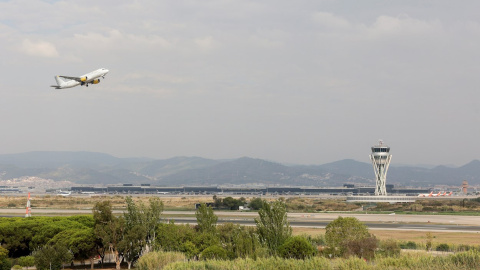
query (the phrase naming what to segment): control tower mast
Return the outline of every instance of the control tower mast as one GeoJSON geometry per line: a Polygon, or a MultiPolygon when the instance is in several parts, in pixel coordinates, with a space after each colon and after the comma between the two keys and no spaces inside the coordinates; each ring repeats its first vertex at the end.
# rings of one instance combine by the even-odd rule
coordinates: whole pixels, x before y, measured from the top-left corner
{"type": "Polygon", "coordinates": [[[390,149],[391,148],[384,144],[382,140],[380,140],[378,145],[371,147],[372,152],[370,156],[374,170],[376,179],[375,195],[387,195],[386,188],[386,178],[387,172],[391,159],[392,155],[389,154],[390,149]]]}
{"type": "Polygon", "coordinates": [[[31,209],[30,196],[30,192],[28,192],[28,198],[26,208],[26,212],[25,217],[31,217],[31,209]]]}

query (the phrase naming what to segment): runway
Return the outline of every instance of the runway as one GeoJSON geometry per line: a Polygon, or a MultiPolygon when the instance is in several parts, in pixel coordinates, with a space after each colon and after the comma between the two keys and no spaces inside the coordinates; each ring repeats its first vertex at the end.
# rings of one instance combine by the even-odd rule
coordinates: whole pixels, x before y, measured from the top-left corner
{"type": "MultiPolygon", "coordinates": [[[[381,214],[367,214],[359,212],[350,212],[346,213],[288,213],[288,217],[291,227],[298,227],[324,228],[332,221],[340,216],[345,217],[354,217],[365,223],[371,229],[386,230],[436,231],[451,232],[461,232],[480,233],[480,226],[478,226],[480,217],[476,216],[442,215],[413,215],[381,214]]],[[[258,213],[254,212],[215,211],[219,224],[228,222],[251,226],[255,225],[254,218],[258,217],[258,213]]],[[[45,216],[62,216],[88,214],[92,213],[91,209],[76,210],[66,209],[32,209],[32,215],[45,216]]],[[[195,211],[164,211],[163,216],[164,220],[174,220],[179,224],[183,223],[196,224],[195,211]]],[[[0,209],[0,217],[24,217],[25,209],[0,209]]],[[[121,214],[123,210],[115,210],[114,213],[121,214]]]]}
{"type": "MultiPolygon", "coordinates": [[[[363,222],[369,229],[376,230],[403,230],[420,231],[443,232],[459,232],[480,233],[480,226],[445,225],[439,224],[417,224],[395,223],[385,223],[363,222]]],[[[293,227],[325,228],[331,221],[307,221],[289,220],[290,225],[293,227]]],[[[219,218],[217,224],[227,223],[231,223],[249,226],[254,226],[255,224],[254,219],[242,219],[236,218],[232,219],[228,218],[219,218]]],[[[196,218],[171,218],[167,220],[173,219],[176,224],[196,224],[196,218]]]]}

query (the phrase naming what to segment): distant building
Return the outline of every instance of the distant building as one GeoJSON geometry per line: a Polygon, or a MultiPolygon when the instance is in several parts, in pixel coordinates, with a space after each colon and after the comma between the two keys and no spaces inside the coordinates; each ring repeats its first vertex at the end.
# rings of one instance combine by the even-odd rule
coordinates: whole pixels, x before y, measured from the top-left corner
{"type": "Polygon", "coordinates": [[[466,181],[465,179],[462,183],[462,192],[466,195],[468,192],[468,187],[469,187],[467,179],[466,181]]]}

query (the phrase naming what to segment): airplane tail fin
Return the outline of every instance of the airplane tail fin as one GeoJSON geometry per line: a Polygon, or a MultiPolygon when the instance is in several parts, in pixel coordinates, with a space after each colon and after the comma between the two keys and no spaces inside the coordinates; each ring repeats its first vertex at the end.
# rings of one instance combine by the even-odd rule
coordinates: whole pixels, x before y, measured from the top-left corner
{"type": "Polygon", "coordinates": [[[55,79],[58,85],[58,86],[62,86],[65,82],[61,77],[57,76],[55,76],[55,79]]]}

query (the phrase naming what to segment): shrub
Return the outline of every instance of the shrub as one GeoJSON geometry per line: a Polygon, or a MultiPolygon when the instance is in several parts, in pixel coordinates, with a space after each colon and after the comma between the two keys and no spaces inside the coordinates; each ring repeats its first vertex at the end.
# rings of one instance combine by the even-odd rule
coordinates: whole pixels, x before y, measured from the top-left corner
{"type": "Polygon", "coordinates": [[[324,235],[318,234],[320,235],[314,236],[309,235],[305,236],[314,246],[324,246],[326,244],[324,235]]]}
{"type": "Polygon", "coordinates": [[[201,252],[200,257],[205,260],[214,259],[220,260],[224,260],[227,259],[227,251],[221,247],[217,245],[214,245],[207,248],[201,252]]]}
{"type": "Polygon", "coordinates": [[[458,251],[468,251],[472,249],[473,249],[473,247],[468,245],[463,244],[459,244],[461,245],[457,246],[455,250],[458,251]]]}
{"type": "Polygon", "coordinates": [[[251,200],[249,204],[249,207],[254,210],[258,210],[261,209],[263,204],[263,200],[260,198],[255,198],[251,200]]]}
{"type": "Polygon", "coordinates": [[[378,245],[378,242],[374,235],[369,237],[361,239],[356,239],[346,242],[346,247],[345,254],[343,255],[350,256],[355,256],[360,258],[371,259],[373,258],[378,245]]]}
{"type": "MultiPolygon", "coordinates": [[[[330,254],[334,256],[343,256],[348,251],[349,255],[364,253],[370,255],[370,251],[367,252],[363,250],[367,244],[371,248],[376,248],[376,239],[369,234],[367,226],[356,218],[352,217],[340,217],[329,223],[326,227],[325,239],[331,253],[330,254]],[[371,244],[375,243],[375,245],[371,244]]],[[[373,250],[371,252],[373,256],[373,250]]]]}
{"type": "Polygon", "coordinates": [[[396,241],[392,239],[388,239],[390,240],[381,241],[380,243],[380,247],[378,251],[379,253],[384,255],[387,257],[396,257],[400,255],[401,249],[400,247],[396,241]]]}
{"type": "Polygon", "coordinates": [[[35,258],[32,256],[25,256],[18,258],[18,263],[23,267],[30,267],[35,265],[35,258]]]}
{"type": "Polygon", "coordinates": [[[436,251],[449,251],[450,249],[449,245],[445,243],[443,243],[436,246],[436,251]]]}
{"type": "Polygon", "coordinates": [[[450,261],[458,268],[463,267],[467,267],[467,269],[479,269],[480,267],[480,253],[477,251],[469,250],[471,251],[463,252],[452,255],[449,256],[450,261]]]}
{"type": "Polygon", "coordinates": [[[403,249],[417,249],[417,245],[416,243],[412,241],[408,241],[407,243],[403,243],[399,244],[400,248],[403,249]]]}
{"type": "Polygon", "coordinates": [[[150,252],[142,256],[141,256],[137,262],[136,267],[139,270],[159,270],[164,268],[168,264],[173,262],[182,261],[186,260],[185,254],[178,252],[150,252]]]}
{"type": "Polygon", "coordinates": [[[305,237],[300,236],[296,236],[289,239],[283,244],[279,248],[278,252],[281,257],[285,258],[304,259],[315,255],[317,250],[305,237]]]}

